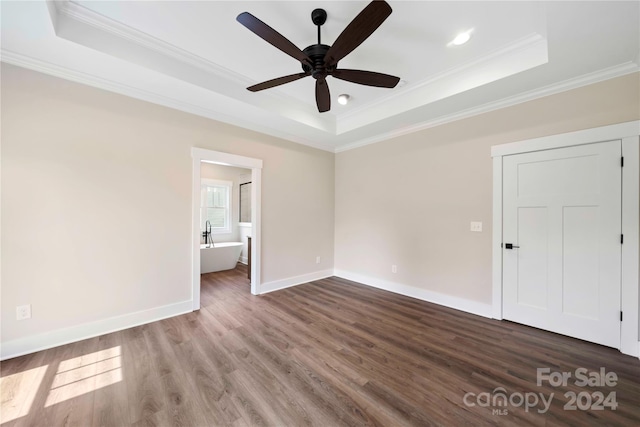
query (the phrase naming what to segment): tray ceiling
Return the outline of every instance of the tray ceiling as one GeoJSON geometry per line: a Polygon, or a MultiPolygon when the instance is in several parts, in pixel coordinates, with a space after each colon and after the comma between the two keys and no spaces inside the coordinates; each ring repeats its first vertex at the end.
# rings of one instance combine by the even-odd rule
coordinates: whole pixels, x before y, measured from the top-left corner
{"type": "Polygon", "coordinates": [[[377,71],[401,77],[401,85],[393,89],[374,88],[328,78],[332,99],[331,112],[317,113],[312,77],[257,93],[248,92],[246,87],[259,82],[301,71],[300,64],[241,26],[234,17],[247,10],[285,36],[301,49],[316,42],[317,34],[309,13],[319,6],[328,12],[327,22],[322,28],[322,42],[330,45],[351,20],[369,3],[358,1],[232,1],[117,1],[1,2],[2,19],[2,60],[8,62],[330,151],[340,151],[552,93],[638,71],[640,30],[639,2],[448,2],[388,1],[394,12],[370,38],[340,62],[340,67],[377,71]],[[449,44],[462,31],[471,31],[471,41],[459,47],[449,44]],[[344,107],[336,102],[338,94],[350,94],[351,102],[344,107]]]}

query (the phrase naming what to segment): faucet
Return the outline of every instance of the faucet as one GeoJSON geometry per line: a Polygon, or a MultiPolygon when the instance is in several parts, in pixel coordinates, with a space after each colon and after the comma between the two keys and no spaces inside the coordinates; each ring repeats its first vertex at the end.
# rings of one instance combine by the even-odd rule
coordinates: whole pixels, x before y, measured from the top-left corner
{"type": "Polygon", "coordinates": [[[203,236],[205,239],[205,245],[207,245],[207,247],[211,247],[211,224],[209,220],[207,220],[205,226],[205,232],[203,232],[203,236]]]}

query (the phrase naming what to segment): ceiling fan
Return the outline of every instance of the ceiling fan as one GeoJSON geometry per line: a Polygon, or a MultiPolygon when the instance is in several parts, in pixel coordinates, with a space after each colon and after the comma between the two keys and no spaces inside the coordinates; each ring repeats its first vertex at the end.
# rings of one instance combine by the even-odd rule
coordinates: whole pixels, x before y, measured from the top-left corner
{"type": "Polygon", "coordinates": [[[248,87],[249,91],[255,92],[285,84],[309,76],[316,78],[316,102],[319,112],[325,112],[330,110],[330,93],[326,80],[327,76],[359,84],[377,87],[392,88],[401,80],[397,77],[377,72],[337,68],[339,61],[350,53],[372,34],[386,19],[392,12],[391,6],[384,1],[374,0],[358,14],[338,37],[332,46],[321,44],[320,31],[321,26],[326,22],[327,14],[324,9],[314,9],[311,15],[312,20],[318,29],[318,43],[301,50],[290,41],[272,28],[248,12],[244,12],[237,16],[237,21],[254,33],[275,47],[301,62],[303,72],[276,78],[248,87]]]}

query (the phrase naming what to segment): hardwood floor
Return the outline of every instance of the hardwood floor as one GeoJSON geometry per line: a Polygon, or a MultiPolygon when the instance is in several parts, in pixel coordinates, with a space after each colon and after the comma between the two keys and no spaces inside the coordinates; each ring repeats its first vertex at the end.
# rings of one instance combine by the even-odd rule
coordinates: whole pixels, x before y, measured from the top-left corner
{"type": "Polygon", "coordinates": [[[2,426],[150,426],[154,425],[219,426],[267,425],[272,426],[537,425],[640,425],[640,361],[615,350],[515,324],[490,320],[332,277],[258,297],[250,295],[245,266],[235,270],[203,275],[201,311],[5,361],[1,364],[2,426]],[[616,386],[584,387],[575,384],[578,367],[590,372],[614,372],[617,376],[616,386]],[[537,386],[537,367],[572,374],[566,385],[552,387],[548,380],[537,386]],[[598,391],[605,397],[615,391],[617,410],[579,410],[599,398],[598,391]],[[567,392],[581,393],[576,410],[565,410],[567,392]],[[508,399],[506,406],[497,405],[504,401],[494,398],[501,390],[508,399]],[[541,399],[551,399],[547,412],[541,399]],[[522,399],[535,404],[526,409],[522,399]]]}

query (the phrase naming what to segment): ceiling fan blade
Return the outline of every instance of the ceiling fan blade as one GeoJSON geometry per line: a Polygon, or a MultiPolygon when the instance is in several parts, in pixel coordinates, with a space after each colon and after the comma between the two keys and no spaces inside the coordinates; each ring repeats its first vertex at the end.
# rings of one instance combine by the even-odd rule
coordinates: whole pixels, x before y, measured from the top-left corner
{"type": "Polygon", "coordinates": [[[359,70],[343,69],[336,69],[330,74],[334,77],[343,80],[359,84],[370,86],[388,88],[393,88],[399,83],[400,78],[391,75],[375,72],[359,70]]]}
{"type": "Polygon", "coordinates": [[[330,110],[330,103],[331,105],[329,88],[325,79],[320,79],[320,78],[316,80],[316,101],[319,112],[325,112],[330,110]]]}
{"type": "Polygon", "coordinates": [[[329,67],[334,65],[357,47],[373,33],[386,19],[391,14],[392,10],[388,3],[384,1],[374,0],[357,15],[339,36],[325,55],[325,66],[329,67]]]}
{"type": "Polygon", "coordinates": [[[308,76],[308,73],[298,73],[296,74],[288,75],[267,81],[248,87],[247,89],[252,92],[256,92],[274,87],[294,81],[308,76]]]}
{"type": "Polygon", "coordinates": [[[312,61],[309,57],[290,41],[275,30],[248,12],[243,12],[237,16],[236,20],[257,35],[280,50],[301,62],[312,65],[312,61]]]}

